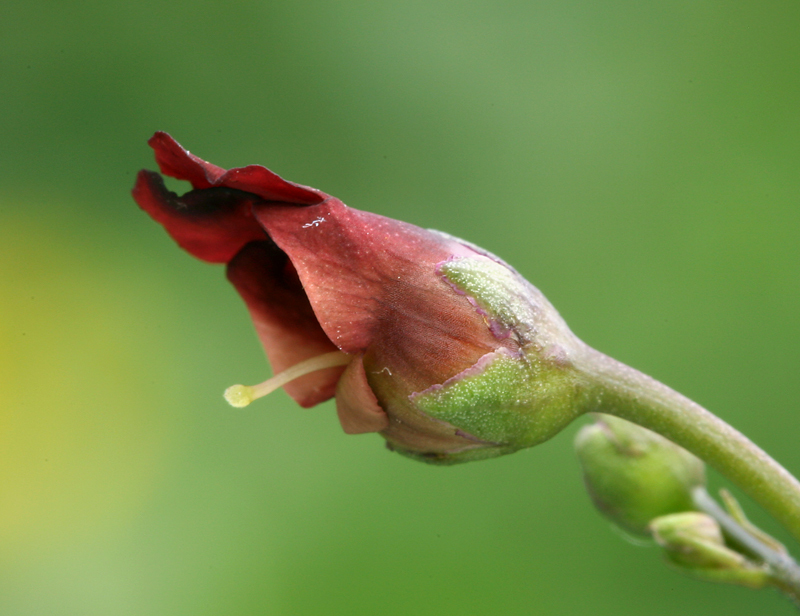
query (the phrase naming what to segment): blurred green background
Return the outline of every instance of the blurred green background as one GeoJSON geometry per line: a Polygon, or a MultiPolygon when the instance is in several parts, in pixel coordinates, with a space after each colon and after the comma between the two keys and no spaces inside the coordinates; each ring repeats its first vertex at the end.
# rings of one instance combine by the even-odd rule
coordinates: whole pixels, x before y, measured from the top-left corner
{"type": "MultiPolygon", "coordinates": [[[[800,4],[794,1],[675,2],[514,0],[311,1],[73,2],[5,0],[0,11],[0,610],[4,616],[288,615],[677,614],[794,614],[778,595],[697,582],[666,569],[655,549],[630,545],[595,512],[584,492],[570,441],[577,425],[547,444],[506,458],[448,468],[428,467],[388,453],[377,435],[342,435],[331,403],[302,411],[281,392],[241,412],[225,406],[220,393],[232,382],[260,382],[269,372],[245,309],[220,270],[187,257],[132,201],[128,193],[139,168],[155,168],[146,139],[164,129],[200,156],[225,167],[262,163],[291,180],[318,187],[357,207],[461,236],[501,255],[541,288],[583,340],[671,385],[727,419],[798,474],[800,323],[800,4]]],[[[756,520],[775,530],[769,520],[749,506],[756,520]]]]}

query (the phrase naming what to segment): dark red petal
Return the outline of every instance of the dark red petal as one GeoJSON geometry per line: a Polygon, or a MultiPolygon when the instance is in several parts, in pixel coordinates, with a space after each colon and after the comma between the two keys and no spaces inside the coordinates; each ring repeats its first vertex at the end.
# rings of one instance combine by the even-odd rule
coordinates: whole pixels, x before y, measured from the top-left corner
{"type": "Polygon", "coordinates": [[[228,262],[244,245],[253,240],[265,239],[266,235],[252,214],[252,205],[261,200],[253,195],[226,188],[214,188],[192,191],[180,197],[166,188],[160,174],[148,171],[140,171],[133,192],[134,200],[155,220],[160,223],[180,246],[196,257],[214,263],[228,262]]]}
{"type": "Polygon", "coordinates": [[[369,350],[370,361],[380,370],[385,367],[409,380],[409,394],[418,386],[427,386],[438,378],[446,379],[471,365],[477,358],[494,349],[496,342],[480,316],[437,275],[436,265],[454,255],[463,256],[476,254],[473,250],[451,239],[409,224],[349,208],[336,199],[330,198],[320,205],[298,208],[267,204],[254,205],[254,214],[278,246],[288,255],[295,267],[319,322],[330,340],[344,352],[356,354],[369,350]]]}
{"type": "Polygon", "coordinates": [[[253,193],[269,201],[279,201],[293,204],[306,205],[317,204],[329,196],[317,190],[287,181],[263,166],[257,165],[251,165],[246,167],[232,169],[219,179],[218,185],[253,193]]]}
{"type": "Polygon", "coordinates": [[[350,434],[357,434],[382,431],[389,426],[389,418],[385,411],[381,408],[375,395],[368,383],[363,362],[363,356],[356,356],[347,367],[344,373],[339,380],[336,391],[336,405],[338,417],[345,433],[350,434]]]}
{"type": "Polygon", "coordinates": [[[255,194],[266,200],[306,205],[318,203],[328,196],[324,193],[312,188],[289,182],[262,166],[252,165],[242,168],[235,168],[227,171],[193,155],[165,132],[157,132],[148,142],[155,152],[156,160],[162,172],[167,175],[190,182],[195,189],[203,189],[211,187],[228,187],[255,194]]]}
{"type": "MultiPolygon", "coordinates": [[[[294,270],[286,255],[267,240],[249,244],[230,261],[227,270],[227,275],[247,305],[258,335],[265,349],[275,374],[309,358],[336,350],[320,326],[294,270]]],[[[284,386],[285,391],[303,407],[313,406],[330,398],[335,394],[337,381],[345,368],[340,366],[317,371],[299,378],[284,386]]]]}
{"type": "Polygon", "coordinates": [[[176,142],[169,134],[159,131],[147,142],[155,151],[156,160],[162,173],[178,179],[189,181],[196,190],[213,186],[219,178],[224,174],[225,170],[201,159],[191,154],[176,142]]]}

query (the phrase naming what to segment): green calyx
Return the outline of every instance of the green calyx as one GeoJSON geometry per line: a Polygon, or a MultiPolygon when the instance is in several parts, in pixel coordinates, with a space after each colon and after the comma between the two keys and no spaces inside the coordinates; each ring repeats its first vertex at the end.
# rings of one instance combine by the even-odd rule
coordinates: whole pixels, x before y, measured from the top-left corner
{"type": "Polygon", "coordinates": [[[476,308],[485,315],[490,328],[495,335],[506,337],[511,330],[523,336],[532,329],[536,315],[536,305],[530,301],[530,291],[519,276],[507,266],[485,257],[479,258],[458,258],[440,264],[439,272],[457,291],[465,295],[476,308]]]}
{"type": "Polygon", "coordinates": [[[556,311],[539,292],[505,264],[484,256],[457,258],[439,264],[437,271],[458,295],[463,296],[483,318],[498,346],[497,350],[482,357],[471,367],[443,382],[411,395],[409,400],[425,415],[452,426],[456,433],[475,441],[475,447],[452,452],[434,459],[419,458],[442,464],[493,457],[538,444],[552,437],[580,414],[575,375],[568,361],[568,350],[575,339],[556,311]]]}
{"type": "Polygon", "coordinates": [[[571,376],[568,372],[501,350],[485,356],[473,367],[443,384],[413,395],[412,400],[421,411],[436,419],[449,423],[461,431],[481,440],[501,447],[505,453],[540,443],[555,435],[576,416],[571,376]]]}

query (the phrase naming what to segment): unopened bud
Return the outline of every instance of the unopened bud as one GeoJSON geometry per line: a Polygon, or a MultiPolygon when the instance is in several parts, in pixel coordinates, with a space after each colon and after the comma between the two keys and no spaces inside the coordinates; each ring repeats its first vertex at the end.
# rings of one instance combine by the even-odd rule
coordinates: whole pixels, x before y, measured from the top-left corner
{"type": "Polygon", "coordinates": [[[650,525],[650,529],[656,542],[663,547],[668,561],[678,569],[693,576],[708,580],[742,585],[754,588],[762,588],[770,584],[771,578],[767,569],[751,562],[741,554],[726,546],[718,523],[709,515],[697,512],[684,512],[660,517],[653,520],[650,525]]]}
{"type": "Polygon", "coordinates": [[[612,416],[603,415],[594,423],[583,427],[576,436],[575,444],[587,489],[596,507],[614,522],[628,532],[648,536],[648,524],[655,517],[694,509],[691,493],[692,489],[705,483],[704,465],[701,460],[665,438],[629,422],[612,416]]]}

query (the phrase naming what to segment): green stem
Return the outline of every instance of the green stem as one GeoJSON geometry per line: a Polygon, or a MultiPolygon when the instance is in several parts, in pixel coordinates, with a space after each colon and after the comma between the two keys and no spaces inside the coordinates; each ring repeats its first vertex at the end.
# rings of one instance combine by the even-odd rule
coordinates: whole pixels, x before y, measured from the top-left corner
{"type": "Polygon", "coordinates": [[[747,551],[768,565],[770,573],[776,587],[782,591],[794,602],[796,606],[800,607],[800,567],[789,555],[778,551],[767,545],[739,524],[735,519],[722,509],[708,493],[704,487],[696,487],[692,493],[692,500],[697,509],[713,517],[729,537],[747,551]]]}
{"type": "Polygon", "coordinates": [[[745,436],[697,404],[661,383],[585,345],[574,357],[573,365],[586,379],[584,398],[586,410],[618,416],[662,435],[700,457],[738,486],[778,520],[800,541],[800,482],[778,463],[745,436]]]}

